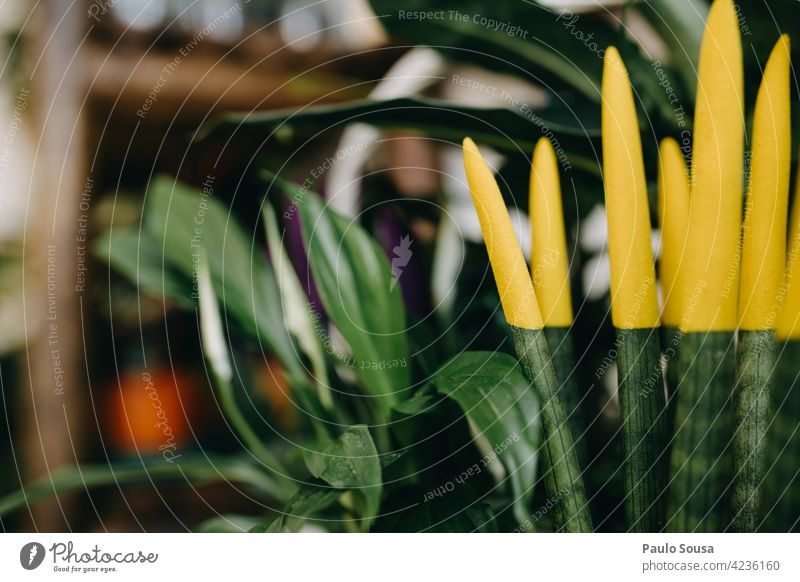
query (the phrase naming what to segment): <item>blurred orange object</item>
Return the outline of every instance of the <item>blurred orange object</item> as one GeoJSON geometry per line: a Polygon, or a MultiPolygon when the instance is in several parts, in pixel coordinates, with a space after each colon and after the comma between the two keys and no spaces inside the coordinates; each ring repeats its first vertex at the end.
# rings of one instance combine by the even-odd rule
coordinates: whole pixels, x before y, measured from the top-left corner
{"type": "Polygon", "coordinates": [[[118,384],[114,384],[108,395],[105,418],[105,432],[116,452],[127,454],[161,454],[168,462],[180,456],[179,448],[191,439],[190,424],[194,419],[196,410],[194,381],[191,374],[166,366],[153,369],[127,372],[120,375],[118,384]]]}
{"type": "Polygon", "coordinates": [[[271,408],[279,426],[286,431],[295,427],[297,423],[297,408],[291,398],[290,389],[283,367],[277,359],[268,355],[265,359],[260,359],[256,365],[256,376],[260,387],[271,408]]]}

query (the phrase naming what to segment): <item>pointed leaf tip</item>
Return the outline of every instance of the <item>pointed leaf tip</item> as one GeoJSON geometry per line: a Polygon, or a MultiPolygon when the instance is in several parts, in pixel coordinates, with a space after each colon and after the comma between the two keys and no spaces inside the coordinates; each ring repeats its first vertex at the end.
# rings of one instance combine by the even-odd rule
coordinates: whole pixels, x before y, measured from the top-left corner
{"type": "Polygon", "coordinates": [[[530,276],[501,193],[491,169],[472,140],[464,139],[464,166],[470,190],[482,230],[504,313],[508,322],[517,327],[528,329],[542,329],[543,323],[530,276]]]}

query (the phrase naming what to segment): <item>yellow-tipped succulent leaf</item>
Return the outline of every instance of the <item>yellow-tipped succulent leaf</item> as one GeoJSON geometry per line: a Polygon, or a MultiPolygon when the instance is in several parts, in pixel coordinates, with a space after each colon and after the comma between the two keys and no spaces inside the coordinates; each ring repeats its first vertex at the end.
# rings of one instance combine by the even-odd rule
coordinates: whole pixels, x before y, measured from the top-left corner
{"type": "Polygon", "coordinates": [[[532,234],[531,271],[535,292],[546,327],[566,327],[572,324],[573,316],[568,269],[567,247],[560,186],[556,157],[550,141],[544,137],[539,140],[534,150],[529,188],[529,207],[532,234]]]}
{"type": "Polygon", "coordinates": [[[747,330],[767,330],[775,327],[779,303],[779,294],[784,277],[786,254],[786,228],[788,207],[791,137],[789,39],[784,35],[777,43],[768,60],[757,96],[754,114],[751,169],[746,208],[739,301],[740,328],[747,330]]]}
{"type": "Polygon", "coordinates": [[[661,233],[660,276],[664,301],[662,312],[662,321],[665,326],[679,327],[682,313],[682,289],[680,283],[681,264],[689,252],[686,242],[690,197],[687,170],[683,155],[677,142],[671,138],[666,138],[660,144],[660,162],[658,178],[658,210],[661,233]]]}
{"type": "Polygon", "coordinates": [[[800,179],[798,179],[795,186],[795,194],[790,229],[789,245],[787,255],[786,268],[783,292],[783,300],[775,331],[777,338],[784,341],[793,340],[800,340],[800,179]]]}
{"type": "Polygon", "coordinates": [[[499,188],[491,170],[473,141],[469,138],[465,138],[463,144],[465,170],[469,186],[479,219],[490,261],[499,293],[501,302],[507,321],[515,327],[527,329],[543,329],[543,322],[528,269],[499,188]]]}
{"type": "Polygon", "coordinates": [[[651,244],[651,228],[639,129],[632,92],[627,72],[618,52],[614,47],[609,47],[605,54],[602,85],[602,130],[603,168],[611,269],[611,303],[613,324],[619,329],[651,328],[660,325],[654,265],[651,244]]]}
{"type": "Polygon", "coordinates": [[[687,235],[690,251],[684,262],[685,268],[681,283],[683,287],[683,317],[680,327],[685,331],[733,331],[738,325],[739,247],[742,207],[743,119],[743,71],[741,42],[738,21],[732,0],[715,0],[710,9],[701,46],[695,114],[689,225],[687,235]]]}

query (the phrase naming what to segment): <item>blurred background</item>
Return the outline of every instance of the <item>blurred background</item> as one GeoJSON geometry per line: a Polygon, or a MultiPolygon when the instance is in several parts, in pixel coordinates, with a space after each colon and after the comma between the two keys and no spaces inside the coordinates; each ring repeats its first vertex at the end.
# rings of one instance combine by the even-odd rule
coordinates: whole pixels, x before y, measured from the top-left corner
{"type": "MultiPolygon", "coordinates": [[[[232,452],[239,446],[214,399],[204,370],[195,311],[144,291],[98,257],[95,241],[107,231],[141,224],[148,185],[156,174],[168,174],[200,189],[209,187],[252,232],[265,189],[260,169],[271,169],[321,192],[338,212],[358,219],[391,254],[400,234],[412,238],[414,254],[400,283],[409,313],[447,330],[451,349],[497,349],[506,334],[463,174],[459,141],[468,133],[484,146],[498,172],[524,248],[527,244],[527,181],[533,144],[543,135],[557,143],[571,253],[576,352],[580,359],[588,443],[597,443],[588,485],[598,505],[618,507],[620,476],[603,459],[619,446],[613,435],[617,416],[613,370],[596,381],[614,337],[608,317],[608,282],[599,152],[599,84],[603,49],[614,42],[627,60],[640,109],[646,165],[654,201],[657,142],[670,134],[690,150],[696,62],[707,4],[704,0],[504,2],[500,3],[342,0],[47,0],[36,2],[7,0],[0,5],[0,132],[4,133],[0,147],[0,386],[1,390],[0,496],[75,462],[103,465],[154,455],[192,451],[232,452]],[[157,427],[159,411],[170,418],[170,439],[157,427]],[[257,123],[240,125],[234,111],[257,123]],[[152,386],[157,388],[159,408],[152,407],[152,386]],[[423,14],[442,9],[447,17],[423,14]]],[[[223,512],[246,513],[257,510],[252,499],[227,485],[146,482],[130,488],[113,487],[63,496],[2,518],[2,530],[185,530],[223,512]]],[[[769,50],[781,32],[795,33],[794,56],[800,43],[797,2],[744,0],[737,4],[744,47],[748,112],[769,50]]],[[[272,356],[257,349],[236,354],[256,402],[278,430],[290,435],[302,422],[286,395],[285,379],[272,356]]],[[[615,530],[613,519],[599,527],[615,530]]]]}

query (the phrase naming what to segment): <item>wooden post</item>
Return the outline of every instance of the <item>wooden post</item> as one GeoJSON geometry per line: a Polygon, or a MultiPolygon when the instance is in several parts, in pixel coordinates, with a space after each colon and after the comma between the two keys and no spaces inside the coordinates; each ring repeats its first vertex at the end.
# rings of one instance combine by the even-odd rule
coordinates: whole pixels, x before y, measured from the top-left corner
{"type": "MultiPolygon", "coordinates": [[[[32,110],[31,130],[35,135],[35,158],[29,183],[27,221],[23,243],[24,262],[30,276],[25,294],[27,347],[23,356],[27,381],[21,387],[24,392],[21,431],[16,437],[22,445],[23,479],[39,478],[80,458],[84,428],[89,418],[82,331],[80,294],[76,289],[80,243],[78,239],[81,197],[87,182],[83,136],[82,115],[85,87],[80,51],[88,21],[85,5],[67,0],[53,0],[39,5],[30,26],[30,53],[26,55],[29,73],[24,82],[29,85],[32,110]]],[[[38,531],[58,531],[75,527],[70,517],[72,503],[66,499],[57,499],[30,508],[31,527],[38,531]]]]}

